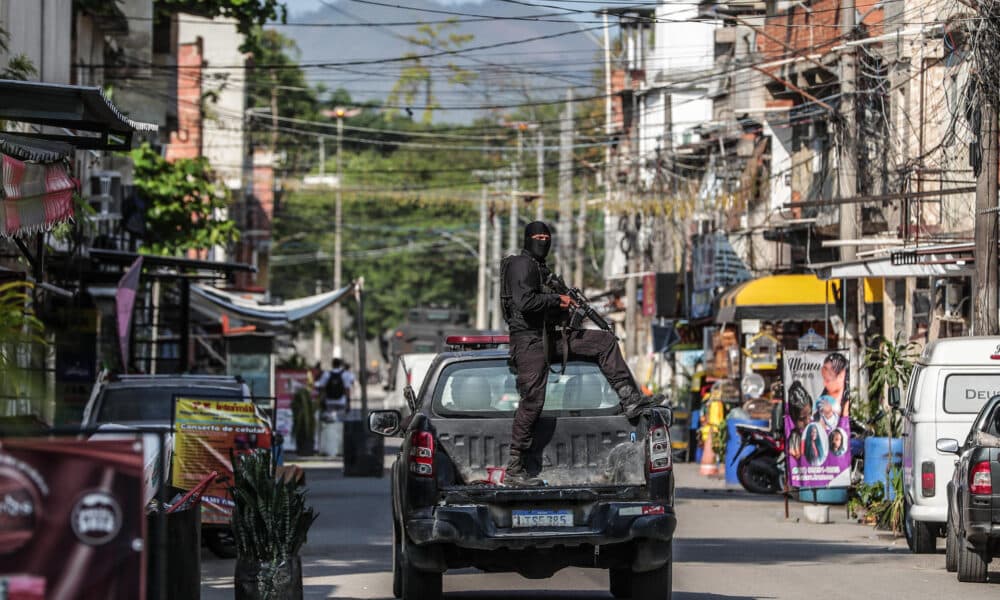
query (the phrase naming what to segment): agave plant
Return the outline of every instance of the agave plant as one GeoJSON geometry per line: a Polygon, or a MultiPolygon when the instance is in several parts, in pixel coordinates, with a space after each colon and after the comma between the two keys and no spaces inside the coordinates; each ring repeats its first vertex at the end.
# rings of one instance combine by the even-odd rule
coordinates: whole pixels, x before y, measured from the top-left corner
{"type": "Polygon", "coordinates": [[[307,539],[308,530],[318,515],[306,503],[306,489],[296,483],[276,479],[272,470],[271,453],[266,449],[257,449],[234,459],[234,483],[229,492],[235,504],[232,524],[238,559],[243,565],[257,565],[256,586],[260,599],[276,598],[287,581],[287,573],[282,568],[296,557],[307,539]]]}

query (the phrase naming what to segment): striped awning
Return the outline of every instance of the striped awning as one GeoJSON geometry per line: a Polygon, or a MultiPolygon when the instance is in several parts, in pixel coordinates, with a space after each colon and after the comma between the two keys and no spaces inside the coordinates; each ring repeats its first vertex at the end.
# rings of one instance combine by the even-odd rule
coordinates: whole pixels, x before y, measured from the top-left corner
{"type": "Polygon", "coordinates": [[[70,175],[67,164],[63,161],[47,163],[29,162],[18,159],[8,154],[0,154],[2,165],[2,194],[0,198],[0,237],[22,236],[44,231],[56,224],[71,219],[74,213],[73,194],[77,184],[70,175]]]}

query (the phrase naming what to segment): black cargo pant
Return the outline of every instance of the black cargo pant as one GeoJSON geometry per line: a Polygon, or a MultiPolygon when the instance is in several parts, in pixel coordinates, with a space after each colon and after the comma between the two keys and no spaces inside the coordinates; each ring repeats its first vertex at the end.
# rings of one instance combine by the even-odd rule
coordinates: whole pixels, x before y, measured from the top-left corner
{"type": "Polygon", "coordinates": [[[511,455],[525,455],[532,447],[535,425],[543,409],[550,364],[560,364],[562,360],[564,343],[568,343],[568,360],[583,360],[596,363],[614,390],[624,385],[635,385],[632,375],[620,351],[616,338],[608,332],[588,329],[566,332],[565,337],[559,332],[548,334],[549,348],[547,357],[542,335],[532,332],[515,333],[510,336],[510,355],[517,372],[516,383],[520,401],[514,417],[511,448],[511,455]]]}

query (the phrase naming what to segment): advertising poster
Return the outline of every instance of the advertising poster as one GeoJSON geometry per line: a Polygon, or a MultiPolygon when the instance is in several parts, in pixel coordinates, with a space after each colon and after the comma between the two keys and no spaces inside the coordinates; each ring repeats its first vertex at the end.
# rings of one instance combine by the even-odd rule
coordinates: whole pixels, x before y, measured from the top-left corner
{"type": "Polygon", "coordinates": [[[851,455],[850,446],[848,360],[842,352],[807,352],[786,350],[784,354],[785,426],[789,485],[794,488],[846,487],[850,484],[851,455]]]}
{"type": "Polygon", "coordinates": [[[283,435],[285,451],[295,451],[295,440],[291,433],[293,420],[292,409],[292,402],[295,392],[301,388],[309,389],[309,372],[304,370],[277,369],[275,373],[276,385],[276,399],[275,430],[283,435]]]}
{"type": "Polygon", "coordinates": [[[97,598],[119,600],[141,599],[145,597],[145,564],[143,553],[146,521],[142,499],[143,443],[137,439],[97,441],[14,439],[0,441],[0,580],[3,589],[13,597],[34,600],[54,599],[85,600],[97,598]]]}
{"type": "Polygon", "coordinates": [[[227,489],[233,482],[231,453],[240,454],[256,448],[270,448],[270,433],[266,420],[261,417],[252,402],[177,398],[175,405],[174,421],[175,433],[172,467],[172,486],[186,490],[193,489],[205,476],[215,470],[221,475],[207,487],[202,497],[202,523],[225,524],[230,522],[234,503],[228,498],[227,489]]]}

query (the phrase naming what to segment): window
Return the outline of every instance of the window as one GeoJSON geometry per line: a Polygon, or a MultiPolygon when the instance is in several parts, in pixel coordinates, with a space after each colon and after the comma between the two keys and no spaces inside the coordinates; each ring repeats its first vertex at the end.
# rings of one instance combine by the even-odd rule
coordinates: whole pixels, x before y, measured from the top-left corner
{"type": "Polygon", "coordinates": [[[950,375],[946,378],[944,388],[944,400],[943,404],[945,412],[963,414],[977,414],[990,398],[996,395],[1000,395],[1000,373],[978,373],[976,374],[960,374],[950,375]]]}
{"type": "Polygon", "coordinates": [[[147,387],[123,387],[106,389],[100,399],[99,412],[94,424],[117,423],[171,423],[173,416],[173,401],[175,397],[226,399],[244,399],[239,389],[233,389],[160,387],[145,386],[147,387]]]}
{"type": "MultiPolygon", "coordinates": [[[[433,407],[436,413],[444,415],[452,414],[494,416],[512,416],[518,405],[520,398],[516,388],[515,376],[504,359],[464,362],[451,365],[444,370],[434,390],[433,407]]],[[[614,413],[620,401],[595,363],[572,362],[567,364],[565,373],[558,374],[550,372],[546,390],[545,413],[577,414],[583,412],[590,414],[614,413]]]]}

